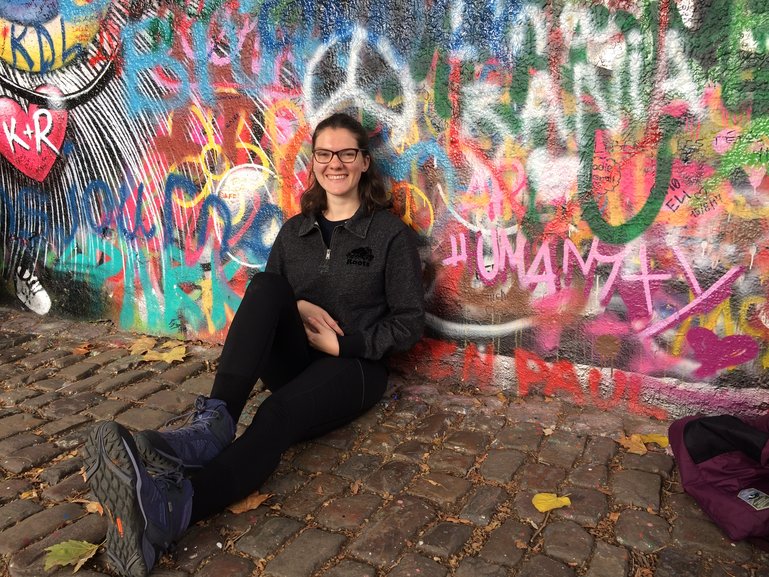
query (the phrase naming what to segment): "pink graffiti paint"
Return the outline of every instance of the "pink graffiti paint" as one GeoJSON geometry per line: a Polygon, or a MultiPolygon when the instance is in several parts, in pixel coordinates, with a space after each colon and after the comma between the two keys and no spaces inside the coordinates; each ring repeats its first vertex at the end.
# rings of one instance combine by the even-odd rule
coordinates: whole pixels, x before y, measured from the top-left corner
{"type": "Polygon", "coordinates": [[[686,338],[694,353],[694,357],[701,363],[699,368],[695,371],[694,376],[700,378],[713,374],[721,369],[741,364],[750,361],[756,357],[759,351],[757,343],[750,337],[746,335],[734,335],[720,338],[710,330],[702,327],[695,327],[688,332],[686,338]]]}
{"type": "MultiPolygon", "coordinates": [[[[2,129],[0,136],[0,153],[12,163],[16,168],[29,177],[39,182],[44,181],[58,157],[66,131],[68,116],[67,110],[41,108],[35,104],[30,104],[26,109],[12,98],[2,97],[0,101],[0,125],[2,129]]],[[[36,92],[55,96],[62,94],[56,87],[45,85],[37,88],[36,92]]]]}
{"type": "Polygon", "coordinates": [[[733,127],[729,128],[725,128],[717,133],[714,138],[712,144],[714,151],[720,154],[726,153],[734,144],[740,135],[741,131],[740,127],[733,127]]]}
{"type": "Polygon", "coordinates": [[[619,319],[613,312],[605,312],[593,320],[589,321],[585,324],[585,332],[587,335],[594,336],[608,335],[621,336],[627,335],[630,331],[628,323],[619,319]]]}
{"type": "MultiPolygon", "coordinates": [[[[639,274],[627,274],[622,276],[623,282],[642,282],[643,294],[647,311],[649,315],[653,312],[652,295],[652,288],[662,281],[669,280],[673,276],[668,273],[651,273],[648,266],[646,242],[641,242],[639,250],[639,258],[641,269],[639,274]]],[[[627,291],[638,295],[638,290],[634,287],[633,291],[627,291]]],[[[624,294],[622,299],[628,301],[624,294]]]]}
{"type": "Polygon", "coordinates": [[[649,338],[659,334],[692,316],[710,311],[717,305],[729,297],[731,287],[743,271],[743,267],[733,267],[720,279],[704,292],[680,310],[661,321],[647,328],[639,334],[640,338],[649,338]]]}

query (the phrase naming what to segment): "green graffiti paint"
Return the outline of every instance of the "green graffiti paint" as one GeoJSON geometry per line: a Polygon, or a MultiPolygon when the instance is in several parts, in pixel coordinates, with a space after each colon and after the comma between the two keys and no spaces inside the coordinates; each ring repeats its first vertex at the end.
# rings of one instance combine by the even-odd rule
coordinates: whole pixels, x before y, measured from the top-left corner
{"type": "Polygon", "coordinates": [[[665,122],[661,128],[662,133],[657,148],[657,153],[655,179],[646,202],[639,212],[625,223],[618,225],[609,224],[604,218],[593,195],[592,159],[595,149],[595,132],[587,136],[589,140],[584,149],[591,153],[581,161],[578,180],[579,194],[582,217],[588,224],[593,232],[601,241],[612,244],[624,244],[640,236],[654,221],[659,213],[667,193],[672,168],[673,156],[670,144],[675,131],[674,122],[665,122]]]}

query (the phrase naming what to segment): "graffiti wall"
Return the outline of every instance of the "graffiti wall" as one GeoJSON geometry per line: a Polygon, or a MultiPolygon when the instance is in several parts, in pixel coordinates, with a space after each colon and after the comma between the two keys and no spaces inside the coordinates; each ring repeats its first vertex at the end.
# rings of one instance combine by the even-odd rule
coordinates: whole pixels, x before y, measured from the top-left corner
{"type": "Polygon", "coordinates": [[[262,268],[281,223],[296,212],[310,165],[309,136],[315,123],[334,110],[351,110],[370,131],[400,216],[420,233],[427,290],[429,334],[416,351],[424,375],[522,395],[543,393],[601,409],[615,407],[662,417],[698,411],[756,413],[769,407],[769,177],[769,7],[764,0],[293,0],[0,0],[0,221],[4,291],[37,313],[111,319],[124,329],[221,342],[250,277],[262,268]]]}

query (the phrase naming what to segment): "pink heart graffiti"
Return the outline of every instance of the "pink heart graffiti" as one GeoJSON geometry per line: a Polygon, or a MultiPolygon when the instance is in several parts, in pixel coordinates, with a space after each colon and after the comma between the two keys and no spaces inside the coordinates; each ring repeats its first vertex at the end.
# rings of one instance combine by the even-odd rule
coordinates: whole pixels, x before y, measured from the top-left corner
{"type": "Polygon", "coordinates": [[[747,362],[756,357],[759,351],[758,345],[751,337],[744,335],[727,336],[722,339],[709,330],[701,327],[695,327],[688,332],[686,337],[689,344],[693,348],[695,359],[701,363],[700,367],[695,371],[694,376],[699,378],[707,376],[727,367],[734,366],[747,362]]]}
{"type": "MultiPolygon", "coordinates": [[[[30,103],[26,110],[17,101],[3,96],[0,100],[0,153],[12,163],[21,172],[40,183],[47,177],[59,154],[66,130],[68,113],[66,109],[50,109],[42,108],[30,103]]],[[[55,87],[44,85],[35,90],[40,94],[61,95],[60,91],[55,87]]]]}

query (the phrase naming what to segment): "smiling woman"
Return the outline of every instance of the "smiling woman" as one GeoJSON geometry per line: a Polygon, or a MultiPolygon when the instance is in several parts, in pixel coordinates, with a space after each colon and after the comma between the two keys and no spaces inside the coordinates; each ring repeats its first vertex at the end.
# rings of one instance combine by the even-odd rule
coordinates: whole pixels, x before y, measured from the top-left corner
{"type": "Polygon", "coordinates": [[[76,19],[61,12],[59,0],[0,0],[0,58],[13,67],[28,72],[43,73],[60,68],[85,52],[86,48],[97,36],[100,26],[109,6],[108,2],[93,3],[90,8],[83,7],[78,10],[76,19]]]}

